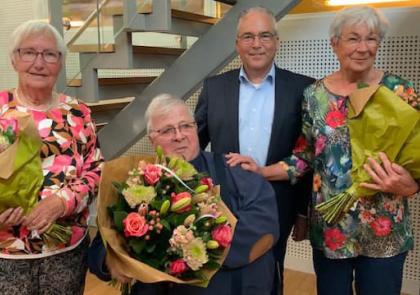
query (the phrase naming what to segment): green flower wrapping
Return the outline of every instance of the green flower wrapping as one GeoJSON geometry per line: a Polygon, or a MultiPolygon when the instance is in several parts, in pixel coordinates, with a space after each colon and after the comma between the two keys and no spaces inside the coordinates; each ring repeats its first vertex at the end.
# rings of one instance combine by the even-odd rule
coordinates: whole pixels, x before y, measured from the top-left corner
{"type": "MultiPolygon", "coordinates": [[[[2,152],[0,154],[0,213],[9,208],[21,207],[26,215],[29,214],[30,210],[37,204],[39,192],[42,186],[44,179],[41,166],[40,150],[42,142],[34,123],[30,114],[23,113],[15,111],[10,111],[7,116],[17,120],[19,128],[16,140],[2,152]]],[[[70,241],[71,233],[71,227],[54,223],[47,231],[42,234],[42,238],[47,245],[51,247],[56,247],[57,245],[66,244],[70,241]]]]}
{"type": "Polygon", "coordinates": [[[12,207],[22,207],[26,214],[37,203],[39,190],[43,182],[43,176],[41,166],[41,160],[39,156],[39,151],[42,143],[36,130],[32,123],[30,115],[20,115],[16,119],[18,120],[20,128],[19,135],[15,142],[0,154],[0,167],[3,167],[0,171],[0,212],[12,207]]]}
{"type": "Polygon", "coordinates": [[[354,205],[359,198],[372,196],[378,192],[360,187],[360,183],[371,181],[370,177],[363,167],[369,156],[378,160],[378,152],[384,152],[390,160],[402,166],[409,171],[412,177],[416,179],[420,179],[420,112],[414,108],[386,87],[377,85],[356,90],[350,97],[350,105],[347,117],[347,125],[349,129],[352,154],[352,168],[351,172],[352,184],[347,190],[320,204],[315,207],[323,217],[326,222],[331,224],[339,221],[354,205]]]}

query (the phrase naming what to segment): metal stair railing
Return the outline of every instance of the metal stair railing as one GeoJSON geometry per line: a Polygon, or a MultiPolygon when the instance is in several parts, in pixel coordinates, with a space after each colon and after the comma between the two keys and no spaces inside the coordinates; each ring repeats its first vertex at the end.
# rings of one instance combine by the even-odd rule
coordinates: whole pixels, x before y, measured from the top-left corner
{"type": "Polygon", "coordinates": [[[133,144],[145,135],[146,125],[144,118],[144,113],[152,98],[161,93],[170,93],[185,99],[198,88],[201,82],[208,76],[217,72],[235,56],[236,22],[241,11],[261,4],[275,13],[277,21],[299,2],[298,0],[238,0],[225,16],[205,34],[187,51],[182,55],[156,80],[141,93],[106,126],[100,130],[99,135],[102,151],[106,159],[112,159],[122,154],[133,144]]]}

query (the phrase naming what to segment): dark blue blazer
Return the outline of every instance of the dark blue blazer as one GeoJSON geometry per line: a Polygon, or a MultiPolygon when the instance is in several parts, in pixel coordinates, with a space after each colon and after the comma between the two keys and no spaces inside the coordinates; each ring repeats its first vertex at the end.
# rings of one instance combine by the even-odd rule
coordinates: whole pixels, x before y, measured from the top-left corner
{"type": "MultiPolygon", "coordinates": [[[[201,149],[204,149],[210,142],[212,152],[220,153],[239,152],[239,131],[238,127],[239,99],[239,68],[219,75],[207,78],[204,82],[195,112],[195,118],[198,125],[198,131],[201,149]]],[[[296,141],[301,131],[301,112],[304,88],[316,81],[312,78],[275,67],[275,107],[270,141],[266,165],[274,164],[291,154],[296,141]]],[[[271,183],[276,193],[278,205],[280,228],[280,242],[284,244],[291,230],[297,212],[306,215],[308,202],[311,195],[312,175],[308,174],[296,185],[292,186],[287,182],[275,181],[271,183]]]]}

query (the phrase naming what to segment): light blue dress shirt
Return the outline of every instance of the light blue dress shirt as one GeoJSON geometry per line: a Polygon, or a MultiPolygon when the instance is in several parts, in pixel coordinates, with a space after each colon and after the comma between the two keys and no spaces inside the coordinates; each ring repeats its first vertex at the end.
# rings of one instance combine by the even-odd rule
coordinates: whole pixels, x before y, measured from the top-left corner
{"type": "Polygon", "coordinates": [[[270,70],[260,84],[253,84],[247,77],[243,67],[241,67],[239,77],[240,82],[239,103],[239,140],[240,154],[250,156],[256,161],[259,166],[266,166],[267,155],[270,141],[273,120],[275,99],[275,68],[273,64],[270,70]]]}

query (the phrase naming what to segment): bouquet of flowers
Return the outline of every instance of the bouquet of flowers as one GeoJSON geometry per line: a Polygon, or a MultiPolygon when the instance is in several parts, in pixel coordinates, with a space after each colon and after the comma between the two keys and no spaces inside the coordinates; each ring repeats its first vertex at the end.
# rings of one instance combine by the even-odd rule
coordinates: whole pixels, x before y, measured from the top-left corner
{"type": "Polygon", "coordinates": [[[0,154],[4,151],[14,143],[16,139],[18,129],[18,125],[17,120],[13,119],[0,118],[0,154]]]}
{"type": "MultiPolygon", "coordinates": [[[[0,117],[0,213],[9,208],[21,207],[27,215],[38,201],[38,197],[39,191],[44,181],[39,153],[42,143],[37,130],[30,114],[15,111],[11,111],[0,117]]],[[[71,233],[71,229],[54,223],[42,236],[47,245],[56,247],[59,244],[66,244],[70,239],[71,233]]],[[[11,251],[10,245],[17,250],[27,251],[22,243],[16,243],[15,238],[10,234],[8,229],[0,229],[2,231],[7,231],[7,234],[1,235],[9,238],[0,242],[0,249],[6,248],[11,251]]],[[[22,229],[20,235],[30,235],[29,231],[22,229]]]]}
{"type": "Polygon", "coordinates": [[[352,184],[350,188],[334,197],[316,206],[316,207],[327,223],[336,223],[351,209],[359,198],[373,196],[376,191],[359,187],[360,183],[370,181],[370,177],[363,167],[369,156],[378,160],[378,152],[385,152],[390,161],[397,163],[409,171],[412,177],[416,179],[420,178],[420,98],[416,97],[412,89],[402,98],[386,87],[377,85],[358,89],[350,97],[350,104],[347,123],[350,133],[350,141],[352,152],[352,168],[351,172],[352,184]]]}
{"type": "Polygon", "coordinates": [[[219,187],[212,184],[212,179],[201,173],[198,173],[190,163],[178,157],[165,157],[158,148],[155,164],[138,156],[124,157],[106,163],[103,170],[98,203],[98,226],[107,249],[110,261],[116,268],[132,278],[147,283],[166,281],[206,286],[210,278],[221,265],[227,254],[232,238],[236,220],[221,200],[219,187]]]}

